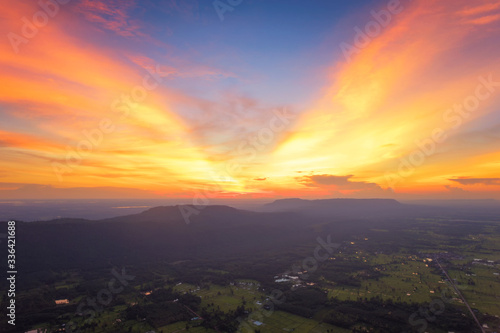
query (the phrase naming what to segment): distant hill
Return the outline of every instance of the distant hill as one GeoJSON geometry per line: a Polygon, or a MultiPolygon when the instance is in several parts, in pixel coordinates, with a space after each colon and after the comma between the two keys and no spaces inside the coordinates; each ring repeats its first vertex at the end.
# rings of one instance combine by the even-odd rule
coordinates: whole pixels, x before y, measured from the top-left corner
{"type": "Polygon", "coordinates": [[[351,219],[361,219],[368,220],[384,218],[389,218],[444,217],[462,219],[476,219],[496,217],[500,216],[500,202],[496,200],[422,200],[403,202],[403,203],[393,199],[348,199],[344,198],[330,199],[308,200],[297,198],[292,198],[288,199],[281,199],[259,207],[259,212],[290,212],[311,217],[351,219]]]}
{"type": "Polygon", "coordinates": [[[442,207],[460,207],[481,208],[500,208],[500,201],[492,199],[487,199],[465,200],[456,199],[454,200],[415,200],[404,202],[409,204],[424,205],[442,207]]]}
{"type": "Polygon", "coordinates": [[[276,200],[273,202],[264,206],[271,211],[284,210],[296,210],[314,208],[322,207],[323,208],[348,209],[365,209],[400,208],[403,204],[393,199],[350,199],[346,198],[330,199],[308,200],[297,198],[291,198],[289,199],[284,199],[276,200]]]}
{"type": "Polygon", "coordinates": [[[405,205],[393,199],[344,199],[346,198],[333,199],[307,200],[296,198],[281,199],[265,205],[259,211],[266,212],[296,212],[309,215],[322,216],[360,218],[370,218],[382,216],[391,216],[410,213],[414,210],[414,206],[405,205]]]}

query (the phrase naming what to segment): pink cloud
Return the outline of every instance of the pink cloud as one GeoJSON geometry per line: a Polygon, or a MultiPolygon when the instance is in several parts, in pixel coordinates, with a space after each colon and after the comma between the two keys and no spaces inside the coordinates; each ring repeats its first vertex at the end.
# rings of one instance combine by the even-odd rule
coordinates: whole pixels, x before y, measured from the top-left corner
{"type": "Polygon", "coordinates": [[[492,23],[496,21],[500,20],[500,14],[495,14],[497,15],[490,15],[481,17],[468,21],[468,23],[475,25],[484,25],[492,23]]]}
{"type": "Polygon", "coordinates": [[[128,12],[136,6],[135,0],[114,0],[102,1],[82,0],[75,8],[76,11],[81,13],[89,22],[98,23],[106,29],[113,31],[119,35],[126,37],[146,36],[141,31],[140,33],[141,26],[137,20],[131,19],[128,12]]]}

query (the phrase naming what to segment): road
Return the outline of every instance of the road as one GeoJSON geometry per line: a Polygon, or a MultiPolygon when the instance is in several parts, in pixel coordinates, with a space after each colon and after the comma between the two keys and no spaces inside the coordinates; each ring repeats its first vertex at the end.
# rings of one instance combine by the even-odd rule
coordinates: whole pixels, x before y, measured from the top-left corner
{"type": "Polygon", "coordinates": [[[474,312],[463,295],[457,287],[446,271],[439,262],[437,258],[435,258],[436,263],[437,263],[453,287],[455,291],[459,296],[467,307],[475,321],[480,329],[482,333],[486,333],[481,324],[477,318],[474,312]]]}

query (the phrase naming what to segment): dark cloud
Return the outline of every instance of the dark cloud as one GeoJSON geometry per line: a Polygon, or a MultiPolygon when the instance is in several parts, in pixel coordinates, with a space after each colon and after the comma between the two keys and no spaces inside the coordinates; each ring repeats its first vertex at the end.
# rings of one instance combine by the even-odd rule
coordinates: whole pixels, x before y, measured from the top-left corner
{"type": "Polygon", "coordinates": [[[469,192],[459,187],[449,186],[451,185],[445,185],[445,188],[451,192],[456,194],[460,194],[469,193],[469,192]]]}
{"type": "Polygon", "coordinates": [[[379,185],[375,183],[363,182],[359,182],[351,180],[354,175],[341,176],[329,175],[324,174],[322,175],[316,175],[300,177],[299,180],[307,186],[315,187],[334,186],[341,190],[354,190],[358,191],[363,190],[379,190],[384,191],[379,185]]]}
{"type": "Polygon", "coordinates": [[[254,178],[254,180],[259,181],[264,181],[268,179],[266,178],[254,178]]]}
{"type": "Polygon", "coordinates": [[[474,185],[478,184],[487,185],[500,185],[500,178],[455,178],[453,179],[448,179],[448,180],[459,183],[459,184],[464,185],[474,185]]]}

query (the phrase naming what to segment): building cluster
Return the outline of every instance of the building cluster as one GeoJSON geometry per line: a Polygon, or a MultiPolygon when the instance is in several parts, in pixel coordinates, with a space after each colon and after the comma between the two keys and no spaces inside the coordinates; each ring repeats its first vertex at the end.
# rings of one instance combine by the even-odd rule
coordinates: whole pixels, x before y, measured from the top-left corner
{"type": "Polygon", "coordinates": [[[492,260],[482,259],[475,258],[472,262],[473,265],[482,265],[486,266],[493,267],[495,266],[496,262],[492,260]]]}

